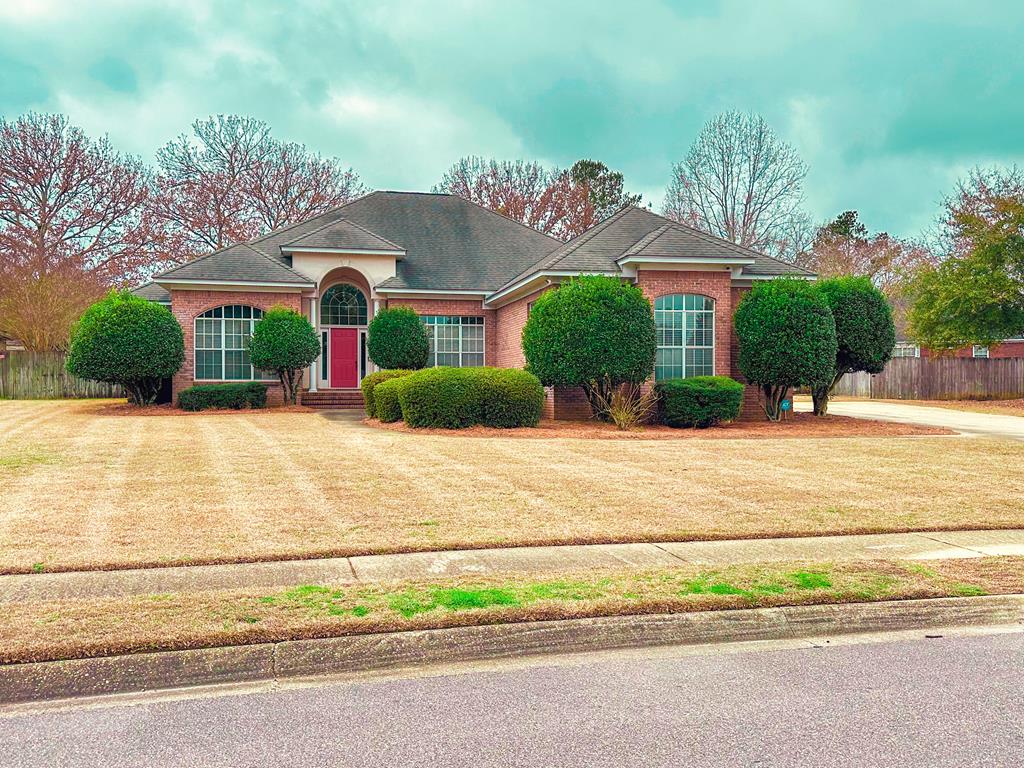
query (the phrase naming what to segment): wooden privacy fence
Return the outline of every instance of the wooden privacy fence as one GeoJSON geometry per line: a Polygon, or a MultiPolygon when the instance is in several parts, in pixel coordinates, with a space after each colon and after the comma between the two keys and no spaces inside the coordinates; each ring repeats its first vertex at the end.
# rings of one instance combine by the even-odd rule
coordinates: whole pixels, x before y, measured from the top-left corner
{"type": "Polygon", "coordinates": [[[20,399],[83,398],[93,398],[124,397],[119,386],[79,379],[67,373],[65,369],[65,354],[61,352],[32,352],[17,350],[7,350],[0,362],[0,398],[20,399]]]}
{"type": "Polygon", "coordinates": [[[1024,397],[1024,358],[995,358],[985,359],[942,357],[925,358],[897,358],[890,361],[882,373],[874,375],[864,373],[846,374],[834,391],[836,395],[882,399],[952,400],[959,399],[1008,399],[1024,397]]]}

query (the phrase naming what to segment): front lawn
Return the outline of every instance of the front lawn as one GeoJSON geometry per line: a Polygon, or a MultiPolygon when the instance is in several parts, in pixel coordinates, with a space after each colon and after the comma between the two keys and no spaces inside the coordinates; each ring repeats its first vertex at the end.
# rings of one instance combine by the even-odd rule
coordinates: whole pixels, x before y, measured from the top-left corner
{"type": "Polygon", "coordinates": [[[536,544],[724,538],[964,528],[1024,527],[1024,443],[955,437],[631,440],[518,439],[390,432],[307,412],[248,411],[225,413],[126,415],[127,409],[96,401],[0,401],[0,573],[277,559],[399,551],[536,544]]]}

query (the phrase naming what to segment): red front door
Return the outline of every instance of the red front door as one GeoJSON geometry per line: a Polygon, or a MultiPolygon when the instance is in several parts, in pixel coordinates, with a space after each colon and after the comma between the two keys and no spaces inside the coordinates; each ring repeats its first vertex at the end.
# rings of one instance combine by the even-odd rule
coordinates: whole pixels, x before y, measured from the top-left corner
{"type": "Polygon", "coordinates": [[[358,362],[359,330],[355,328],[331,328],[330,333],[330,388],[356,388],[359,384],[359,367],[358,362]]]}

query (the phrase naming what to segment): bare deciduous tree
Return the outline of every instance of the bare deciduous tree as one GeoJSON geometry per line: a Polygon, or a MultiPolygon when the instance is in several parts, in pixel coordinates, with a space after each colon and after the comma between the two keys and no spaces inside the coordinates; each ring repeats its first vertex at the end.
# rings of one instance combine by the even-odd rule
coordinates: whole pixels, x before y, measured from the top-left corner
{"type": "Polygon", "coordinates": [[[277,142],[266,123],[250,117],[218,116],[193,122],[192,135],[181,135],[158,151],[159,172],[153,214],[162,224],[165,249],[171,259],[180,262],[324,212],[358,196],[365,191],[353,170],[343,168],[338,161],[309,152],[303,144],[277,142]]]}
{"type": "Polygon", "coordinates": [[[623,205],[638,202],[640,197],[622,192],[622,174],[610,171],[603,163],[587,160],[577,162],[570,170],[546,169],[537,162],[518,161],[502,161],[471,156],[462,158],[449,169],[432,191],[454,194],[560,239],[568,240],[589,228],[623,205]]]}
{"type": "Polygon", "coordinates": [[[19,339],[31,350],[56,349],[66,344],[71,326],[86,306],[111,287],[133,283],[150,271],[158,257],[153,246],[153,225],[147,211],[150,187],[147,171],[138,159],[115,153],[106,139],[92,140],[64,116],[29,113],[13,121],[0,121],[0,333],[19,339]]]}
{"type": "Polygon", "coordinates": [[[777,137],[762,117],[733,111],[721,114],[706,123],[684,159],[672,167],[672,179],[666,191],[663,213],[668,217],[744,246],[771,254],[784,256],[792,250],[793,229],[806,216],[802,212],[802,184],[808,170],[794,148],[777,137]]]}

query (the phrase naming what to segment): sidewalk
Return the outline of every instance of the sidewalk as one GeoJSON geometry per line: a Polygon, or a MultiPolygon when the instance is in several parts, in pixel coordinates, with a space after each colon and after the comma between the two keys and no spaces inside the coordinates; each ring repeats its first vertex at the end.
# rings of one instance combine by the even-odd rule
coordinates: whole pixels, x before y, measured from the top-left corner
{"type": "Polygon", "coordinates": [[[863,559],[957,559],[1001,555],[1024,555],[1024,529],[1011,530],[938,532],[695,542],[676,542],[492,549],[364,556],[345,558],[107,571],[88,571],[0,576],[0,603],[77,599],[174,592],[288,587],[303,584],[351,584],[466,576],[536,575],[540,577],[559,571],[603,569],[646,569],[690,564],[716,566],[748,562],[813,561],[845,561],[863,559]]]}

